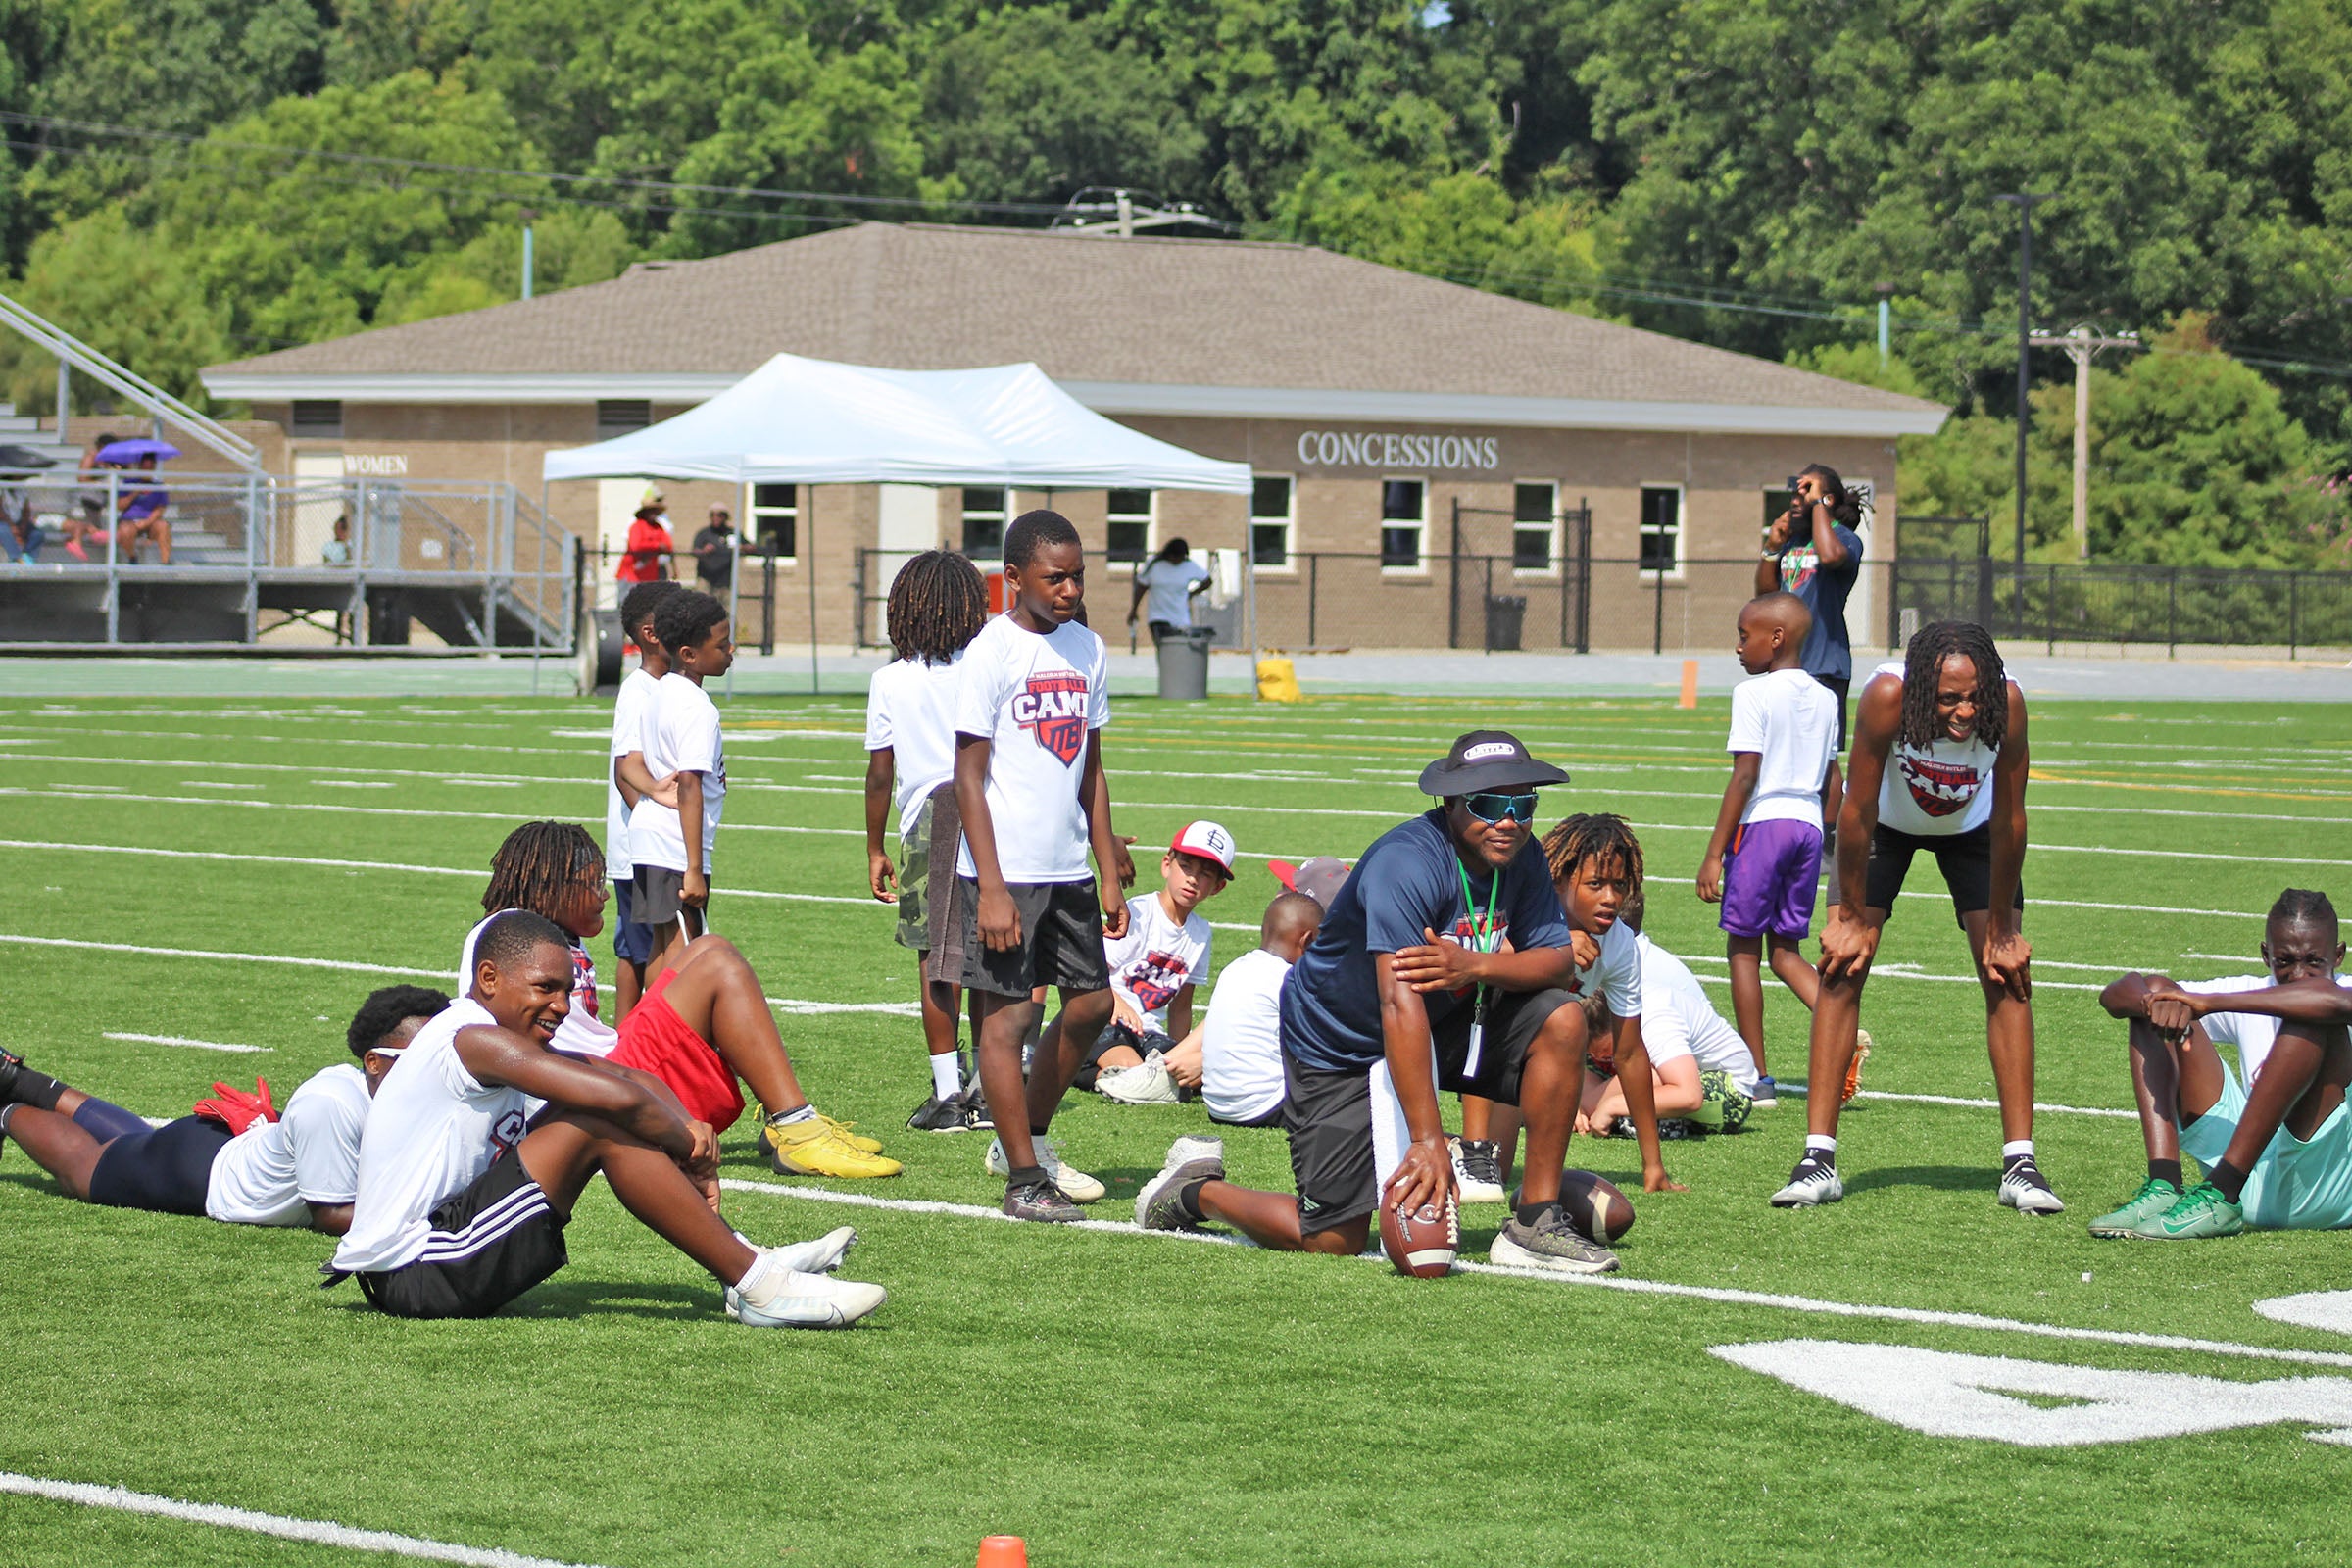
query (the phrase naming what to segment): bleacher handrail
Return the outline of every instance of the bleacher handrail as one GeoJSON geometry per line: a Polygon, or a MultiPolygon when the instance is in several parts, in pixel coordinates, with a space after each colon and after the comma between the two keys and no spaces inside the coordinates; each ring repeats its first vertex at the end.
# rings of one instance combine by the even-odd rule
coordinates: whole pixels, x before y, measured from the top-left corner
{"type": "Polygon", "coordinates": [[[262,466],[259,447],[4,294],[0,294],[0,324],[125,397],[157,418],[168,420],[246,472],[258,472],[262,466]]]}

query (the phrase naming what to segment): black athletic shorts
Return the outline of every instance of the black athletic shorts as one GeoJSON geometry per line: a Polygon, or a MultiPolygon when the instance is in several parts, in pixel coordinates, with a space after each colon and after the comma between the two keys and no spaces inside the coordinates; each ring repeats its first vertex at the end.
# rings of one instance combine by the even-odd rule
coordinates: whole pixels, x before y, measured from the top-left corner
{"type": "Polygon", "coordinates": [[[1077,882],[1006,885],[1020,917],[1020,941],[1011,949],[997,951],[983,945],[978,926],[979,888],[975,878],[956,878],[956,916],[958,920],[962,966],[955,982],[968,989],[1026,999],[1036,987],[1047,984],[1074,992],[1103,991],[1109,984],[1101,912],[1093,877],[1077,882]]]}
{"type": "Polygon", "coordinates": [[[399,1269],[356,1276],[371,1303],[388,1314],[414,1318],[480,1317],[490,1315],[565,1265],[564,1220],[556,1214],[544,1192],[525,1170],[519,1155],[510,1149],[468,1186],[434,1208],[429,1216],[433,1230],[419,1258],[399,1269]]]}
{"type": "Polygon", "coordinates": [[[156,1128],[111,1140],[103,1150],[89,1179],[89,1200],[96,1204],[204,1217],[213,1162],[233,1137],[226,1126],[210,1118],[190,1115],[156,1128]]]}
{"type": "MultiPolygon", "coordinates": [[[[1303,1066],[1285,1052],[1286,1114],[1295,1183],[1299,1196],[1302,1230],[1325,1231],[1374,1212],[1378,1203],[1369,1068],[1329,1071],[1303,1066]]],[[[1532,993],[1495,993],[1487,1004],[1480,1067],[1475,1077],[1464,1074],[1474,1008],[1461,1004],[1433,1026],[1438,1088],[1518,1104],[1524,1063],[1537,1034],[1561,1006],[1579,1005],[1576,998],[1561,988],[1532,993]]]]}
{"type": "Polygon", "coordinates": [[[649,928],[658,928],[683,918],[685,938],[690,941],[707,933],[708,904],[701,909],[682,904],[683,870],[640,864],[634,868],[633,889],[628,913],[633,922],[649,928]]]}
{"type": "Polygon", "coordinates": [[[1837,702],[1837,729],[1836,746],[1833,760],[1844,753],[1847,741],[1847,717],[1850,677],[1838,677],[1816,674],[1812,677],[1831,692],[1837,702]]]}
{"type": "MultiPolygon", "coordinates": [[[[1866,906],[1891,910],[1915,855],[1924,850],[1934,855],[1952,898],[1956,916],[1988,909],[1990,904],[1991,858],[1989,823],[1954,836],[1915,836],[1881,824],[1874,831],[1866,876],[1866,906]]],[[[2021,878],[2013,906],[2021,911],[2026,906],[2021,878]]]]}
{"type": "Polygon", "coordinates": [[[1165,1053],[1173,1049],[1176,1042],[1163,1032],[1150,1029],[1140,1036],[1114,1023],[1104,1027],[1096,1040],[1086,1051],[1077,1075],[1073,1081],[1074,1087],[1087,1090],[1095,1089],[1101,1069],[1101,1058],[1111,1050],[1126,1046],[1141,1057],[1155,1050],[1165,1053]]]}

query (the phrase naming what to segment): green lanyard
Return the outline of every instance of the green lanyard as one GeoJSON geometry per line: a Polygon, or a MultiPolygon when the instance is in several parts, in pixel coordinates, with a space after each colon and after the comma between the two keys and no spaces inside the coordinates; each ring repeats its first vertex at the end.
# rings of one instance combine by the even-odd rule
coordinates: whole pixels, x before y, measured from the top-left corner
{"type": "MultiPolygon", "coordinates": [[[[1466,916],[1471,920],[1471,945],[1475,952],[1492,953],[1499,948],[1499,933],[1495,926],[1494,913],[1503,877],[1501,869],[1493,873],[1486,914],[1480,918],[1466,872],[1457,856],[1456,866],[1462,891],[1466,916]]],[[[1487,1002],[1487,988],[1481,984],[1474,991],[1472,1020],[1463,1071],[1466,1077],[1475,1077],[1480,1069],[1483,1054],[1483,1024],[1487,1002]]]]}

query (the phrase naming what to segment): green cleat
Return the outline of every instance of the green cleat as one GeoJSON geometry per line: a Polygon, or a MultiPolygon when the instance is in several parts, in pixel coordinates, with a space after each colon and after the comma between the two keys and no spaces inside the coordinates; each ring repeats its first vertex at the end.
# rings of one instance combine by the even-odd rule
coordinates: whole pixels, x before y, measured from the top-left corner
{"type": "Polygon", "coordinates": [[[2089,1222],[2089,1234],[2094,1237],[2112,1239],[2130,1237],[2138,1225],[2168,1211],[2182,1196],[2180,1189],[2172,1183],[2161,1178],[2150,1177],[2132,1198],[2120,1207],[2089,1222]]]}
{"type": "Polygon", "coordinates": [[[2134,1238],[2161,1240],[2205,1239],[2237,1235],[2245,1228],[2241,1204],[2228,1200],[2211,1182],[2200,1182],[2163,1212],[2142,1220],[2130,1232],[2134,1238]]]}

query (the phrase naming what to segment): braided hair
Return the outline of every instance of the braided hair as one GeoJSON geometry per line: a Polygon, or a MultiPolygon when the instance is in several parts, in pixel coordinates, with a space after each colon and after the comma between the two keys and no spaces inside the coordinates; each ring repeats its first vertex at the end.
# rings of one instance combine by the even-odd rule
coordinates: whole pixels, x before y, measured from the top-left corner
{"type": "Polygon", "coordinates": [[[1823,499],[1828,507],[1833,522],[1849,527],[1858,526],[1862,514],[1859,500],[1848,490],[1836,470],[1816,462],[1799,470],[1799,476],[1810,474],[1821,480],[1824,492],[1823,499]]]}
{"type": "Polygon", "coordinates": [[[886,623],[889,641],[899,659],[937,665],[949,663],[971,642],[988,620],[987,591],[980,573],[968,559],[954,551],[936,549],[913,556],[905,563],[892,581],[887,601],[886,623]]]}
{"type": "Polygon", "coordinates": [[[1613,860],[1622,864],[1628,898],[1642,890],[1644,874],[1642,849],[1625,818],[1614,813],[1577,813],[1564,818],[1545,834],[1542,843],[1554,883],[1573,879],[1579,867],[1589,858],[1598,858],[1603,866],[1613,860]]]}
{"type": "Polygon", "coordinates": [[[1970,659],[1976,672],[1974,736],[1987,747],[1998,749],[2005,738],[2008,714],[2006,667],[1990,633],[1973,622],[1946,620],[1924,626],[1911,640],[1906,653],[1899,738],[1902,744],[1924,750],[1940,738],[1943,729],[1936,708],[1937,683],[1942,665],[1954,656],[1970,659]]]}
{"type": "Polygon", "coordinates": [[[605,859],[594,838],[578,823],[544,820],[525,823],[511,833],[492,858],[490,882],[481,900],[485,913],[521,908],[554,920],[577,888],[605,880],[605,859]]]}
{"type": "Polygon", "coordinates": [[[2268,913],[2268,922],[2291,925],[2335,926],[2338,922],[2337,913],[2328,896],[2320,891],[2289,888],[2282,892],[2268,913]]]}

